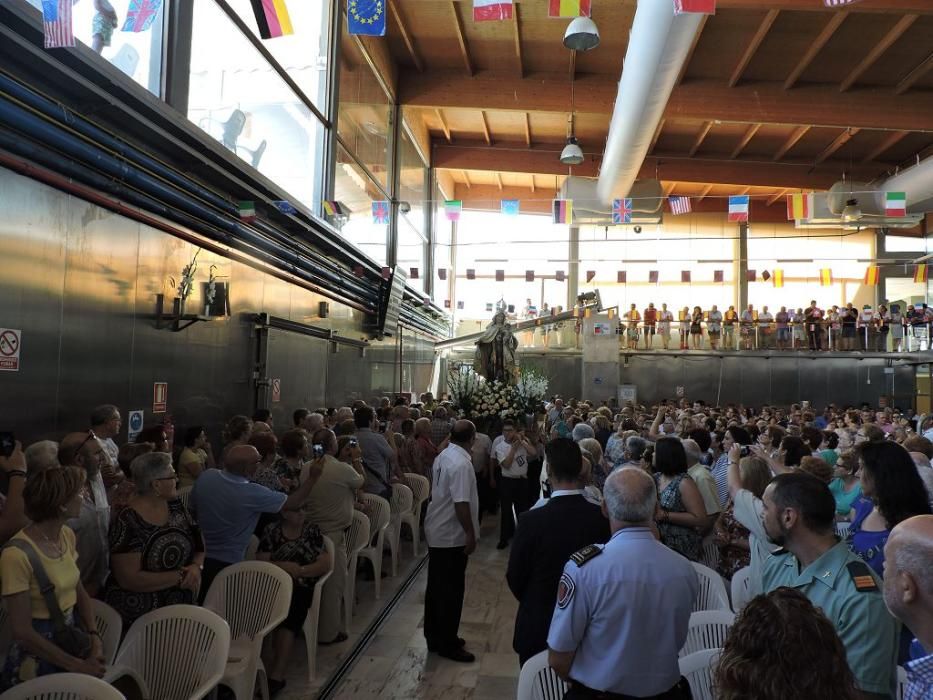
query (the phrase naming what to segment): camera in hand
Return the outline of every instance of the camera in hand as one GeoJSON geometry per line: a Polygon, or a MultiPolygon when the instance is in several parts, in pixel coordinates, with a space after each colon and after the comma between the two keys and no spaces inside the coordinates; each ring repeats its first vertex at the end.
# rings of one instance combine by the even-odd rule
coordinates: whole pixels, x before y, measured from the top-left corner
{"type": "Polygon", "coordinates": [[[751,450],[750,446],[746,445],[742,445],[740,449],[740,456],[742,457],[746,457],[750,455],[751,454],[751,450]]]}
{"type": "Polygon", "coordinates": [[[16,443],[15,435],[11,432],[0,432],[0,457],[9,458],[15,449],[16,443]]]}
{"type": "Polygon", "coordinates": [[[312,451],[315,458],[319,458],[323,457],[324,453],[324,446],[321,444],[314,444],[312,447],[312,451]]]}

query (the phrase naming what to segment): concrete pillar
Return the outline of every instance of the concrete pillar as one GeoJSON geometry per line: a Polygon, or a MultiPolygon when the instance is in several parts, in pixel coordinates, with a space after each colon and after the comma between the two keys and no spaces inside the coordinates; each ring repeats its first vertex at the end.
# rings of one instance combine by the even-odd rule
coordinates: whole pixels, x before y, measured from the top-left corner
{"type": "Polygon", "coordinates": [[[738,227],[738,238],[736,242],[736,253],[734,267],[734,273],[736,282],[735,287],[735,300],[736,308],[739,313],[748,306],[748,280],[747,276],[748,266],[748,226],[747,222],[741,222],[738,227]]]}
{"type": "Polygon", "coordinates": [[[579,293],[579,235],[580,231],[578,226],[569,226],[568,260],[569,258],[567,281],[567,303],[564,309],[571,310],[576,304],[576,300],[579,293]]]}

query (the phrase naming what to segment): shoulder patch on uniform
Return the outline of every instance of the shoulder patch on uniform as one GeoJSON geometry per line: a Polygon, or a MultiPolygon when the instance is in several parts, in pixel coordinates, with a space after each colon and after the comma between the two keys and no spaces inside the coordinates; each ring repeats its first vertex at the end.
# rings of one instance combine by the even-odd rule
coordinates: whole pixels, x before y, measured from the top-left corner
{"type": "Polygon", "coordinates": [[[557,603],[558,608],[563,609],[570,603],[575,591],[575,584],[572,578],[567,573],[563,573],[560,579],[558,588],[557,603]]]}
{"type": "Polygon", "coordinates": [[[871,570],[865,562],[859,561],[851,561],[846,567],[857,591],[864,593],[878,591],[879,589],[875,580],[871,573],[871,570]]]}
{"type": "Polygon", "coordinates": [[[602,553],[602,548],[594,544],[590,544],[571,555],[570,559],[579,567],[581,567],[586,563],[602,553]]]}

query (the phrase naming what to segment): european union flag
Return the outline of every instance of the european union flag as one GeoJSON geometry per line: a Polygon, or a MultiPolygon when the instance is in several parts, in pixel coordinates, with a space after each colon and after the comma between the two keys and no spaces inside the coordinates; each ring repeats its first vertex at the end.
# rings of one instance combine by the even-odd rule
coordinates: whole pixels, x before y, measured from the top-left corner
{"type": "Polygon", "coordinates": [[[386,21],[385,4],[387,0],[348,0],[347,10],[348,30],[350,34],[377,36],[384,36],[386,32],[386,21]]]}

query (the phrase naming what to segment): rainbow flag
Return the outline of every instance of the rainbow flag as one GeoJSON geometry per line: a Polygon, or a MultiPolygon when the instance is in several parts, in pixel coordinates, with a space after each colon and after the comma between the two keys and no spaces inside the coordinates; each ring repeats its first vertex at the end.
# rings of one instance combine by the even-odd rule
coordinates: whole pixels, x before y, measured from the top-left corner
{"type": "Polygon", "coordinates": [[[286,5],[284,0],[249,0],[255,16],[261,38],[268,39],[294,34],[294,32],[286,5]]]}
{"type": "Polygon", "coordinates": [[[591,0],[549,0],[548,16],[551,18],[572,18],[580,16],[591,17],[591,0]]]}
{"type": "Polygon", "coordinates": [[[773,286],[776,288],[782,288],[784,285],[784,273],[783,269],[775,269],[773,275],[773,286]]]}
{"type": "Polygon", "coordinates": [[[788,195],[786,199],[787,203],[787,219],[792,220],[807,219],[811,217],[814,210],[814,201],[813,194],[799,194],[794,194],[788,195]]]}
{"type": "Polygon", "coordinates": [[[570,224],[572,221],[572,200],[568,199],[554,199],[552,202],[552,207],[553,223],[558,224],[570,224]]]}
{"type": "Polygon", "coordinates": [[[866,270],[864,278],[864,285],[874,286],[878,285],[880,278],[880,268],[876,266],[869,266],[866,270]]]}
{"type": "Polygon", "coordinates": [[[914,283],[926,283],[928,279],[928,264],[919,264],[915,266],[914,283]]]}
{"type": "Polygon", "coordinates": [[[906,192],[885,192],[885,216],[896,217],[902,217],[907,215],[906,208],[906,192]]]}
{"type": "Polygon", "coordinates": [[[822,268],[820,271],[820,286],[831,286],[833,283],[832,270],[829,268],[822,268]]]}

